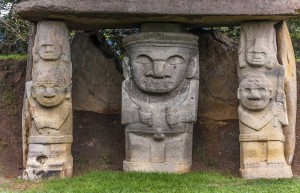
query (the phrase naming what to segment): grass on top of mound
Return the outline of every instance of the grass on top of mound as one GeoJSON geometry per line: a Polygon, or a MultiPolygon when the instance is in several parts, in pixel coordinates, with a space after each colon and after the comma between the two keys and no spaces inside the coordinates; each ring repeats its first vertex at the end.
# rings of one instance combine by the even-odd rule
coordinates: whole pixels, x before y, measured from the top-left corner
{"type": "Polygon", "coordinates": [[[22,61],[27,60],[27,55],[15,54],[12,54],[8,55],[0,55],[0,60],[13,60],[22,61]]]}
{"type": "Polygon", "coordinates": [[[18,180],[9,186],[8,184],[4,189],[0,189],[0,191],[17,192],[27,192],[32,193],[41,192],[45,193],[50,192],[83,193],[87,192],[91,193],[95,192],[108,193],[120,192],[125,193],[139,193],[143,192],[158,193],[190,193],[199,192],[203,193],[210,192],[208,193],[214,192],[218,193],[223,192],[243,192],[247,193],[268,192],[279,192],[298,193],[300,189],[300,178],[269,180],[264,179],[254,180],[246,180],[231,176],[215,173],[202,172],[204,173],[197,172],[186,174],[173,174],[151,173],[131,173],[100,171],[98,172],[91,172],[82,176],[60,180],[53,180],[38,182],[27,182],[20,180],[18,180]],[[25,183],[25,189],[19,189],[22,187],[22,183],[25,183]]]}

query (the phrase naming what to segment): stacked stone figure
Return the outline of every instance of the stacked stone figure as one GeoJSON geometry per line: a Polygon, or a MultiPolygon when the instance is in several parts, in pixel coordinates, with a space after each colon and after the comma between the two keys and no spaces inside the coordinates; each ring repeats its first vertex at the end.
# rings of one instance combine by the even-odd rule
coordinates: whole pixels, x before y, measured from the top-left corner
{"type": "Polygon", "coordinates": [[[123,62],[123,71],[125,79],[122,88],[122,123],[126,125],[126,158],[123,164],[124,171],[146,171],[177,172],[181,173],[189,171],[192,163],[192,139],[193,125],[197,118],[197,112],[199,77],[198,59],[197,36],[179,31],[171,32],[159,32],[154,28],[156,32],[147,31],[142,28],[142,32],[127,37],[123,39],[123,43],[126,50],[126,56],[123,62]]]}
{"type": "Polygon", "coordinates": [[[72,112],[71,89],[71,67],[69,41],[68,30],[66,26],[63,22],[45,21],[37,23],[37,30],[32,53],[33,54],[32,81],[26,82],[26,92],[23,113],[23,143],[24,163],[25,169],[23,173],[23,178],[32,180],[35,179],[54,177],[64,178],[72,175],[73,161],[71,153],[72,133],[72,112]]]}
{"type": "Polygon", "coordinates": [[[289,159],[292,155],[285,154],[285,144],[289,144],[290,136],[285,136],[283,131],[290,129],[289,125],[288,114],[285,91],[285,67],[277,61],[277,51],[276,34],[273,22],[258,22],[256,23],[246,23],[241,26],[241,33],[239,53],[239,62],[238,71],[239,81],[238,98],[240,101],[238,112],[240,121],[240,139],[241,164],[240,172],[243,177],[248,179],[255,178],[289,178],[293,176],[289,159]]]}

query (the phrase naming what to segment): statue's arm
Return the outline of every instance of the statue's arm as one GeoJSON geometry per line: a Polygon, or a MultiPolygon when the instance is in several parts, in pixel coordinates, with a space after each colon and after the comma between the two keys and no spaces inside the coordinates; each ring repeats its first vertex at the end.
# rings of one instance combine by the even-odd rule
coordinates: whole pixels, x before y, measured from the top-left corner
{"type": "Polygon", "coordinates": [[[128,94],[125,88],[125,82],[124,80],[122,87],[122,116],[121,121],[122,119],[122,124],[126,124],[125,125],[133,123],[138,123],[140,122],[139,115],[139,109],[137,105],[133,103],[128,94]]]}
{"type": "Polygon", "coordinates": [[[186,99],[180,106],[174,107],[167,107],[166,112],[166,118],[168,123],[172,125],[179,123],[189,123],[194,122],[197,120],[198,98],[198,92],[199,84],[198,80],[191,80],[189,93],[186,99]]]}

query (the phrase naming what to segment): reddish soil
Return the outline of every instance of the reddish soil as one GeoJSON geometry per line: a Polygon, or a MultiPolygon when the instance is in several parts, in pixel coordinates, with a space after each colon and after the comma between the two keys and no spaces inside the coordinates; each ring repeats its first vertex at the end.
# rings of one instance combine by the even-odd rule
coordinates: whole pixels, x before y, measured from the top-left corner
{"type": "MultiPolygon", "coordinates": [[[[122,163],[125,153],[124,146],[124,126],[121,125],[120,118],[120,114],[108,115],[86,112],[74,111],[74,141],[72,149],[74,160],[74,175],[80,175],[92,170],[122,170],[122,163]]],[[[22,169],[21,113],[24,84],[25,69],[26,63],[13,61],[0,61],[0,125],[0,177],[9,178],[15,178],[22,175],[22,169]]],[[[238,176],[239,164],[238,120],[233,120],[224,122],[220,121],[207,120],[199,118],[194,128],[193,159],[193,171],[216,171],[233,175],[238,176]]],[[[300,175],[300,151],[299,147],[300,129],[300,116],[297,121],[297,138],[298,140],[293,165],[292,164],[294,175],[300,175]]],[[[300,108],[298,108],[298,117],[300,112],[300,108]]],[[[297,85],[300,86],[300,81],[297,85]]]]}
{"type": "Polygon", "coordinates": [[[21,174],[22,168],[22,140],[21,117],[21,112],[25,82],[25,78],[26,62],[21,62],[8,60],[6,61],[0,61],[0,177],[10,178],[12,177],[16,177],[21,174]]]}

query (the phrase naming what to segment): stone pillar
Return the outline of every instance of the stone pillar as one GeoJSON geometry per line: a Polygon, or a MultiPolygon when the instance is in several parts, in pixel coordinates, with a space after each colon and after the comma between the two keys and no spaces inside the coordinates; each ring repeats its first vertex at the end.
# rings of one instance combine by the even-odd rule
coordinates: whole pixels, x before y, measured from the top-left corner
{"type": "Polygon", "coordinates": [[[70,59],[70,51],[68,30],[66,26],[63,22],[55,21],[42,21],[37,24],[37,28],[32,51],[32,67],[31,80],[26,82],[26,91],[24,100],[23,115],[23,143],[24,163],[25,169],[23,173],[23,179],[31,180],[54,177],[62,178],[72,176],[73,160],[71,153],[72,135],[72,109],[71,90],[72,80],[71,82],[72,65],[70,59]]]}
{"type": "Polygon", "coordinates": [[[285,145],[290,144],[289,140],[293,137],[283,135],[286,133],[292,133],[283,130],[290,130],[289,125],[295,123],[289,123],[288,112],[295,104],[287,103],[286,100],[288,94],[285,90],[286,80],[285,64],[279,62],[277,58],[277,50],[276,33],[273,22],[257,22],[253,23],[246,23],[241,26],[241,31],[239,51],[239,61],[238,72],[239,80],[238,97],[240,104],[238,109],[240,130],[240,173],[242,177],[247,179],[260,178],[289,178],[293,176],[290,164],[290,155],[285,154],[285,145]]]}
{"type": "Polygon", "coordinates": [[[126,55],[123,61],[123,71],[125,79],[122,86],[122,123],[126,125],[126,158],[123,164],[124,171],[142,171],[149,172],[151,171],[184,173],[190,170],[192,162],[192,139],[193,125],[197,118],[199,77],[197,37],[184,31],[179,25],[173,24],[146,24],[142,26],[140,33],[128,36],[123,39],[123,43],[126,50],[126,55]],[[166,29],[162,26],[168,26],[166,29]]]}

